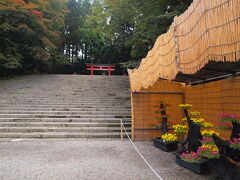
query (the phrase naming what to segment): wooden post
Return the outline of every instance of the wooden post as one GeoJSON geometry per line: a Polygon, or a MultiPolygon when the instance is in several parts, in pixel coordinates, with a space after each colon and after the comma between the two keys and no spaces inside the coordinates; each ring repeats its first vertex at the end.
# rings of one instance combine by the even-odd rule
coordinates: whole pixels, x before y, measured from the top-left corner
{"type": "Polygon", "coordinates": [[[122,121],[120,121],[121,123],[121,141],[123,141],[123,126],[122,121]]]}
{"type": "Polygon", "coordinates": [[[112,67],[108,66],[108,74],[110,77],[111,73],[111,68],[112,67]]]}
{"type": "Polygon", "coordinates": [[[87,66],[87,70],[90,70],[90,75],[94,75],[94,71],[107,71],[109,76],[111,75],[111,71],[115,71],[115,69],[116,71],[115,66],[109,65],[85,65],[87,66]]]}
{"type": "Polygon", "coordinates": [[[93,75],[94,70],[94,66],[92,64],[91,66],[91,75],[93,75]]]}
{"type": "Polygon", "coordinates": [[[131,91],[131,117],[132,121],[131,134],[131,138],[133,142],[135,139],[135,128],[134,130],[135,124],[135,115],[134,102],[134,98],[137,96],[133,96],[133,94],[131,91]]]}

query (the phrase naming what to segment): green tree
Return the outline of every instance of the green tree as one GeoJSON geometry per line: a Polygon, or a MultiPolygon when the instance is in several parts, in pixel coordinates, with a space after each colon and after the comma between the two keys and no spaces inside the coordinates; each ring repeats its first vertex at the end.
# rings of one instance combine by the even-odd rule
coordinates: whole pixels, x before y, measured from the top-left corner
{"type": "Polygon", "coordinates": [[[2,74],[12,73],[15,68],[15,72],[19,71],[24,72],[40,71],[41,70],[45,71],[48,69],[41,69],[39,65],[43,64],[47,65],[50,58],[50,49],[56,49],[60,43],[60,28],[63,21],[64,5],[64,1],[62,0],[53,1],[53,0],[46,1],[42,0],[30,0],[26,1],[20,0],[5,0],[4,2],[0,2],[0,38],[1,42],[0,49],[1,55],[0,66],[2,74]]]}
{"type": "Polygon", "coordinates": [[[53,72],[56,66],[67,64],[69,62],[73,64],[78,63],[123,63],[124,67],[137,65],[139,61],[143,58],[152,47],[157,37],[161,34],[167,31],[175,16],[180,14],[188,7],[192,0],[151,0],[147,1],[141,0],[47,0],[5,0],[0,2],[0,68],[2,74],[18,72],[27,72],[40,71],[53,72]]]}
{"type": "Polygon", "coordinates": [[[83,37],[85,32],[79,28],[85,28],[85,22],[86,16],[89,12],[90,6],[91,4],[89,0],[78,0],[80,1],[73,0],[69,0],[67,4],[67,5],[69,12],[66,14],[64,27],[63,30],[64,48],[64,52],[72,63],[80,58],[80,59],[84,59],[86,58],[85,53],[88,47],[87,45],[83,43],[83,37]]]}

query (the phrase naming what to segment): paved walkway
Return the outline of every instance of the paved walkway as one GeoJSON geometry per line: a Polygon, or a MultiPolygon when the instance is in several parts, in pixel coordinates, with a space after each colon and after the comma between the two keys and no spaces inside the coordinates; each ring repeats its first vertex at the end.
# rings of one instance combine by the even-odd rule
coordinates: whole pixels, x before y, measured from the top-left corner
{"type": "MultiPolygon", "coordinates": [[[[63,139],[53,139],[51,140],[41,140],[5,141],[1,140],[0,145],[0,179],[9,180],[16,180],[28,179],[35,180],[41,179],[52,180],[74,180],[78,179],[83,180],[85,179],[90,180],[153,180],[158,178],[151,172],[149,168],[135,151],[129,141],[125,140],[124,142],[107,140],[89,140],[63,139]]],[[[150,142],[136,142],[136,145],[149,162],[163,178],[165,180],[210,180],[210,175],[201,176],[193,173],[177,165],[174,161],[174,155],[162,151],[157,149],[150,142]]]]}

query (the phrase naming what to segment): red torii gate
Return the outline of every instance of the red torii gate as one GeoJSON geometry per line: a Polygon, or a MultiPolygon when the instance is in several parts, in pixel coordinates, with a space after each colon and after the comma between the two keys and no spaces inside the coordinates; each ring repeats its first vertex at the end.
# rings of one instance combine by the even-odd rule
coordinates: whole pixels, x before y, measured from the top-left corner
{"type": "Polygon", "coordinates": [[[115,71],[116,65],[102,65],[90,64],[85,65],[87,66],[87,70],[88,70],[92,71],[89,73],[92,75],[94,75],[94,70],[97,71],[108,71],[108,75],[111,75],[111,71],[115,71]]]}

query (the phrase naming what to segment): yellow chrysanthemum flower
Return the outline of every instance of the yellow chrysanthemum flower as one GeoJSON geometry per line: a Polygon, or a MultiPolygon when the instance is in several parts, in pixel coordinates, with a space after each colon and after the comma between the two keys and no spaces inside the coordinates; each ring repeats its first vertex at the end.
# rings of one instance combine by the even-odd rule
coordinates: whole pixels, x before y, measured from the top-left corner
{"type": "Polygon", "coordinates": [[[203,118],[191,118],[191,122],[192,121],[196,124],[201,125],[206,122],[205,121],[203,118]]]}
{"type": "Polygon", "coordinates": [[[188,130],[186,125],[182,125],[178,124],[177,125],[173,125],[174,132],[175,132],[177,136],[179,136],[183,135],[187,133],[187,129],[188,130]]]}
{"type": "Polygon", "coordinates": [[[212,128],[213,126],[214,125],[208,122],[205,122],[201,125],[205,128],[212,128]]]}
{"type": "Polygon", "coordinates": [[[176,134],[167,133],[167,134],[162,135],[161,138],[166,142],[176,142],[177,141],[177,137],[176,134]]]}
{"type": "Polygon", "coordinates": [[[218,152],[219,151],[218,147],[214,144],[204,144],[200,147],[205,148],[207,148],[211,150],[212,151],[217,151],[218,152]]]}
{"type": "Polygon", "coordinates": [[[202,135],[208,137],[210,137],[214,134],[219,135],[219,133],[218,133],[213,130],[205,130],[201,132],[202,135]]]}
{"type": "Polygon", "coordinates": [[[183,109],[189,109],[193,106],[190,104],[180,104],[179,107],[183,109]]]}
{"type": "Polygon", "coordinates": [[[186,122],[187,120],[187,118],[185,117],[181,119],[183,120],[181,121],[186,122]]]}
{"type": "Polygon", "coordinates": [[[202,114],[201,113],[197,111],[192,111],[194,112],[190,112],[190,116],[193,117],[198,117],[202,114]]]}

